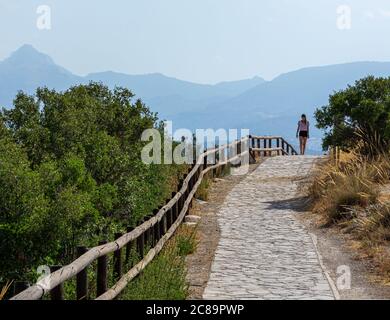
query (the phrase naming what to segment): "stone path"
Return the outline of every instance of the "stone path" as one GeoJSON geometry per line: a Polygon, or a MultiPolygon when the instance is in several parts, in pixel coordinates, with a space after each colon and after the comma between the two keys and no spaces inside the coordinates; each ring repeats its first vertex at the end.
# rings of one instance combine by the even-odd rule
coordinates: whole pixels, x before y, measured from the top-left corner
{"type": "Polygon", "coordinates": [[[267,159],[258,168],[232,189],[218,213],[218,221],[221,231],[221,235],[212,266],[209,280],[203,295],[203,299],[334,299],[333,293],[321,266],[315,246],[310,235],[302,224],[294,217],[302,206],[303,201],[298,190],[298,180],[305,177],[310,172],[317,157],[305,156],[281,156],[267,159]]]}

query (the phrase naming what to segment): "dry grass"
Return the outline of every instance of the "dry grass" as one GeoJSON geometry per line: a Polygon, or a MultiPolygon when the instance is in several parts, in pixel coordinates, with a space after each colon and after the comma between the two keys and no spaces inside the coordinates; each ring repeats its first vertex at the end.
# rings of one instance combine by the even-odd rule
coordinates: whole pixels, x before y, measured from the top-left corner
{"type": "Polygon", "coordinates": [[[192,227],[188,227],[184,225],[182,225],[179,230],[177,235],[176,235],[174,239],[176,249],[177,248],[179,256],[186,256],[192,254],[196,249],[198,243],[198,239],[196,237],[197,233],[197,229],[192,227]]]}
{"type": "Polygon", "coordinates": [[[1,290],[0,293],[0,300],[3,300],[8,291],[12,284],[12,281],[8,281],[1,290]]]}
{"type": "Polygon", "coordinates": [[[207,175],[202,179],[201,183],[198,188],[195,195],[196,198],[201,200],[206,201],[208,200],[208,191],[211,185],[211,181],[209,177],[207,175]]]}
{"type": "Polygon", "coordinates": [[[390,188],[386,194],[381,194],[380,190],[390,183],[390,156],[385,152],[370,158],[361,155],[358,148],[354,151],[341,153],[338,163],[329,161],[319,166],[316,175],[309,188],[309,193],[311,200],[313,212],[320,215],[324,227],[338,226],[345,232],[349,233],[354,241],[354,248],[362,258],[369,259],[377,268],[381,275],[389,280],[390,274],[390,251],[389,247],[390,235],[390,188]]]}
{"type": "Polygon", "coordinates": [[[354,207],[364,208],[372,204],[377,202],[379,195],[379,185],[389,181],[390,167],[390,160],[384,156],[378,156],[377,159],[370,161],[365,157],[359,155],[355,152],[341,154],[339,162],[336,164],[330,161],[320,166],[313,182],[309,188],[309,192],[312,199],[313,207],[313,211],[323,216],[325,224],[329,225],[338,222],[352,219],[356,217],[354,207]]]}

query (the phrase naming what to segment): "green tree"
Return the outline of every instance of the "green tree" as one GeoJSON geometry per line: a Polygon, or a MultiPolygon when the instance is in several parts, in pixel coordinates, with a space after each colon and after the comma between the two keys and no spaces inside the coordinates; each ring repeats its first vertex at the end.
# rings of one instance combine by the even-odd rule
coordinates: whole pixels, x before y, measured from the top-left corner
{"type": "Polygon", "coordinates": [[[145,165],[139,156],[145,143],[139,140],[143,131],[153,127],[161,130],[161,124],[157,124],[157,117],[139,100],[133,101],[133,94],[128,89],[118,88],[110,90],[99,82],[73,87],[63,92],[39,88],[33,96],[19,91],[14,101],[14,108],[0,112],[0,252],[3,262],[0,267],[0,278],[23,278],[25,272],[47,261],[66,263],[74,258],[73,251],[76,245],[83,244],[89,246],[96,245],[99,237],[112,238],[114,233],[137,223],[165,201],[172,191],[172,180],[184,166],[145,165]]]}
{"type": "Polygon", "coordinates": [[[338,146],[344,148],[350,148],[356,145],[357,140],[364,141],[371,151],[377,147],[384,148],[389,148],[390,136],[390,78],[375,78],[371,76],[356,82],[354,86],[348,86],[348,88],[335,93],[330,96],[328,105],[316,110],[315,115],[317,122],[317,127],[325,130],[325,136],[323,142],[324,150],[331,146],[338,146]]]}
{"type": "Polygon", "coordinates": [[[3,135],[0,139],[0,256],[2,257],[0,267],[0,276],[14,277],[19,271],[24,270],[38,262],[46,253],[46,251],[51,251],[50,242],[47,242],[46,235],[40,231],[48,225],[49,215],[49,200],[44,196],[40,179],[39,174],[31,169],[26,155],[22,149],[14,142],[3,135]]]}

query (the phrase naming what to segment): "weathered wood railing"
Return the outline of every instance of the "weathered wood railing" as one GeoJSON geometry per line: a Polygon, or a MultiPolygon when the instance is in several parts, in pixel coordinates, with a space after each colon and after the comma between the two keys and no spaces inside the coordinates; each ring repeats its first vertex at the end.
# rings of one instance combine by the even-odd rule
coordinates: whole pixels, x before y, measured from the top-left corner
{"type": "Polygon", "coordinates": [[[253,153],[263,153],[263,156],[296,154],[295,150],[282,137],[267,137],[249,136],[223,146],[207,151],[200,155],[188,173],[180,183],[177,193],[172,194],[172,198],[163,207],[156,211],[135,228],[128,228],[126,235],[117,234],[114,241],[108,243],[104,241],[100,242],[98,246],[88,249],[80,246],[77,251],[79,257],[71,263],[63,267],[57,266],[51,268],[51,273],[33,285],[14,296],[11,300],[39,300],[49,292],[52,299],[57,300],[64,299],[64,282],[76,276],[76,293],[77,299],[87,299],[90,295],[88,291],[88,281],[87,270],[93,262],[97,260],[96,271],[96,300],[111,300],[118,296],[130,281],[138,275],[153,259],[161,250],[165,244],[172,236],[185,217],[191,205],[197,190],[204,176],[210,172],[214,174],[218,171],[231,164],[241,165],[244,159],[248,160],[253,153]],[[113,254],[113,272],[116,283],[111,288],[107,288],[108,260],[108,254],[113,254]],[[123,275],[123,265],[127,264],[131,251],[135,248],[140,260],[135,265],[131,265],[129,270],[123,275]],[[121,260],[125,249],[125,263],[121,260]],[[276,141],[276,147],[273,146],[273,141],[276,141]],[[150,248],[146,253],[145,248],[150,248]],[[263,141],[263,148],[260,147],[263,141]]]}
{"type": "Polygon", "coordinates": [[[298,154],[294,148],[282,137],[278,136],[250,136],[251,141],[250,142],[250,150],[259,156],[284,155],[296,155],[298,154]]]}

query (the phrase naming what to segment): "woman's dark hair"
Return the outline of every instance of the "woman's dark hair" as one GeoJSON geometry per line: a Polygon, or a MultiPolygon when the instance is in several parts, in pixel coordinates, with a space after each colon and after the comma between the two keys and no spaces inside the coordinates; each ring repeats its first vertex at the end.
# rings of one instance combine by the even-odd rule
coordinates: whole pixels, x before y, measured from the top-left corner
{"type": "Polygon", "coordinates": [[[303,114],[302,113],[301,118],[304,118],[305,123],[307,120],[307,118],[305,114],[303,114]]]}

